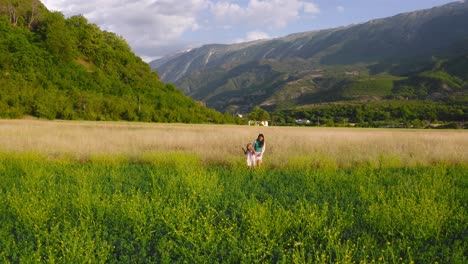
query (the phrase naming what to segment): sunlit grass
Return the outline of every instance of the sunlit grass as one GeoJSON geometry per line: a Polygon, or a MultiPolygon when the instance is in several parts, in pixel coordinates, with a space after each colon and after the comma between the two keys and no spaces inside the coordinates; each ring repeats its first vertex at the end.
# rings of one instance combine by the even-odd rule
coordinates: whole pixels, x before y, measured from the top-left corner
{"type": "Polygon", "coordinates": [[[26,120],[0,120],[0,150],[18,152],[38,152],[51,157],[67,155],[82,159],[86,159],[94,155],[122,155],[137,158],[148,153],[163,153],[174,152],[193,153],[208,163],[231,163],[235,160],[243,158],[241,147],[254,140],[259,133],[265,134],[267,149],[265,156],[267,166],[288,166],[289,161],[296,163],[299,158],[304,165],[315,166],[317,162],[334,163],[339,167],[351,167],[361,163],[378,165],[390,163],[394,166],[430,165],[439,162],[458,164],[468,162],[468,133],[464,131],[363,129],[284,127],[258,127],[207,125],[177,125],[115,122],[57,122],[26,120]]]}
{"type": "Polygon", "coordinates": [[[7,263],[149,263],[373,263],[466,263],[467,233],[468,167],[466,153],[466,133],[462,131],[428,131],[252,127],[197,125],[164,125],[120,123],[14,121],[0,121],[0,261],[7,263]],[[264,133],[267,141],[266,167],[252,171],[248,170],[240,147],[259,133],[264,133]]]}

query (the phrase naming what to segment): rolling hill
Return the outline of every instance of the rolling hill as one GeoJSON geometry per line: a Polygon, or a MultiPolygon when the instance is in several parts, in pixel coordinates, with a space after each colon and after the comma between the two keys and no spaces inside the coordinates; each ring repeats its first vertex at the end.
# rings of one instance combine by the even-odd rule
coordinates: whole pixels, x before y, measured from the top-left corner
{"type": "Polygon", "coordinates": [[[96,25],[90,23],[82,16],[64,17],[61,13],[48,11],[40,1],[22,0],[12,1],[0,0],[0,118],[18,118],[29,116],[51,119],[86,120],[120,120],[154,122],[180,122],[191,123],[212,122],[216,123],[233,122],[233,118],[208,108],[186,96],[170,84],[163,83],[157,74],[153,72],[149,66],[133,53],[125,40],[113,33],[100,30],[96,25]]]}

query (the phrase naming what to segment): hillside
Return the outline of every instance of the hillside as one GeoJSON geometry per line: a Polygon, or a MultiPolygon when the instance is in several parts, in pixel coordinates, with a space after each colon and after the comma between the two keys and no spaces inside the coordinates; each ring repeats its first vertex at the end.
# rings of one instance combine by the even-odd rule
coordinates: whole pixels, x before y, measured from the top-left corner
{"type": "MultiPolygon", "coordinates": [[[[424,79],[415,77],[433,69],[434,64],[449,60],[465,60],[468,50],[468,3],[455,2],[450,4],[430,9],[407,13],[388,18],[370,21],[366,23],[332,29],[294,34],[283,38],[230,45],[208,45],[155,61],[151,63],[154,70],[158,72],[164,81],[172,82],[186,94],[219,110],[230,112],[246,112],[259,105],[268,109],[281,109],[324,102],[353,101],[370,101],[411,97],[400,89],[410,83],[413,90],[422,85],[426,87],[424,79]]],[[[466,76],[458,77],[457,83],[449,80],[455,78],[442,68],[437,75],[440,82],[427,89],[427,94],[419,93],[418,98],[423,99],[435,100],[448,95],[466,94],[466,76]]]]}
{"type": "Polygon", "coordinates": [[[50,12],[38,1],[23,0],[19,1],[0,1],[0,118],[20,118],[24,116],[31,116],[50,119],[117,120],[163,122],[212,122],[216,123],[233,122],[231,117],[209,109],[187,97],[172,85],[163,83],[156,73],[152,72],[150,67],[132,52],[125,40],[113,33],[100,30],[96,25],[90,23],[82,16],[75,16],[68,18],[57,12],[50,12]]]}

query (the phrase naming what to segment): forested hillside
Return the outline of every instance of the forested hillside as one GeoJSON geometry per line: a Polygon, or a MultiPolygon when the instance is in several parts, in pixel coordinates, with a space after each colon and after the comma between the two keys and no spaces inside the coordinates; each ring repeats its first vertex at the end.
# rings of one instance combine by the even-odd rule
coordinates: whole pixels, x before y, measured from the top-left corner
{"type": "Polygon", "coordinates": [[[0,118],[19,118],[28,116],[51,119],[118,120],[164,122],[212,122],[216,123],[233,122],[231,117],[209,109],[185,96],[171,84],[164,84],[148,65],[133,53],[125,40],[113,33],[100,30],[96,25],[90,23],[82,16],[64,17],[60,12],[50,12],[38,1],[10,1],[0,0],[0,118]]]}

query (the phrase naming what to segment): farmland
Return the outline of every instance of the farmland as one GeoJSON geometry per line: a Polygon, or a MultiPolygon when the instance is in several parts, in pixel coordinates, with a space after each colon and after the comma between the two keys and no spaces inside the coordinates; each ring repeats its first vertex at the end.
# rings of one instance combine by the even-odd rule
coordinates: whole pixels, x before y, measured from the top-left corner
{"type": "Polygon", "coordinates": [[[27,120],[0,121],[0,223],[0,259],[4,262],[116,263],[173,262],[207,263],[221,262],[236,263],[269,262],[292,263],[411,263],[462,263],[467,261],[468,139],[466,132],[460,131],[294,128],[197,125],[171,125],[136,123],[54,122],[27,120]],[[249,172],[240,148],[255,138],[258,133],[266,134],[265,167],[249,172]]]}

